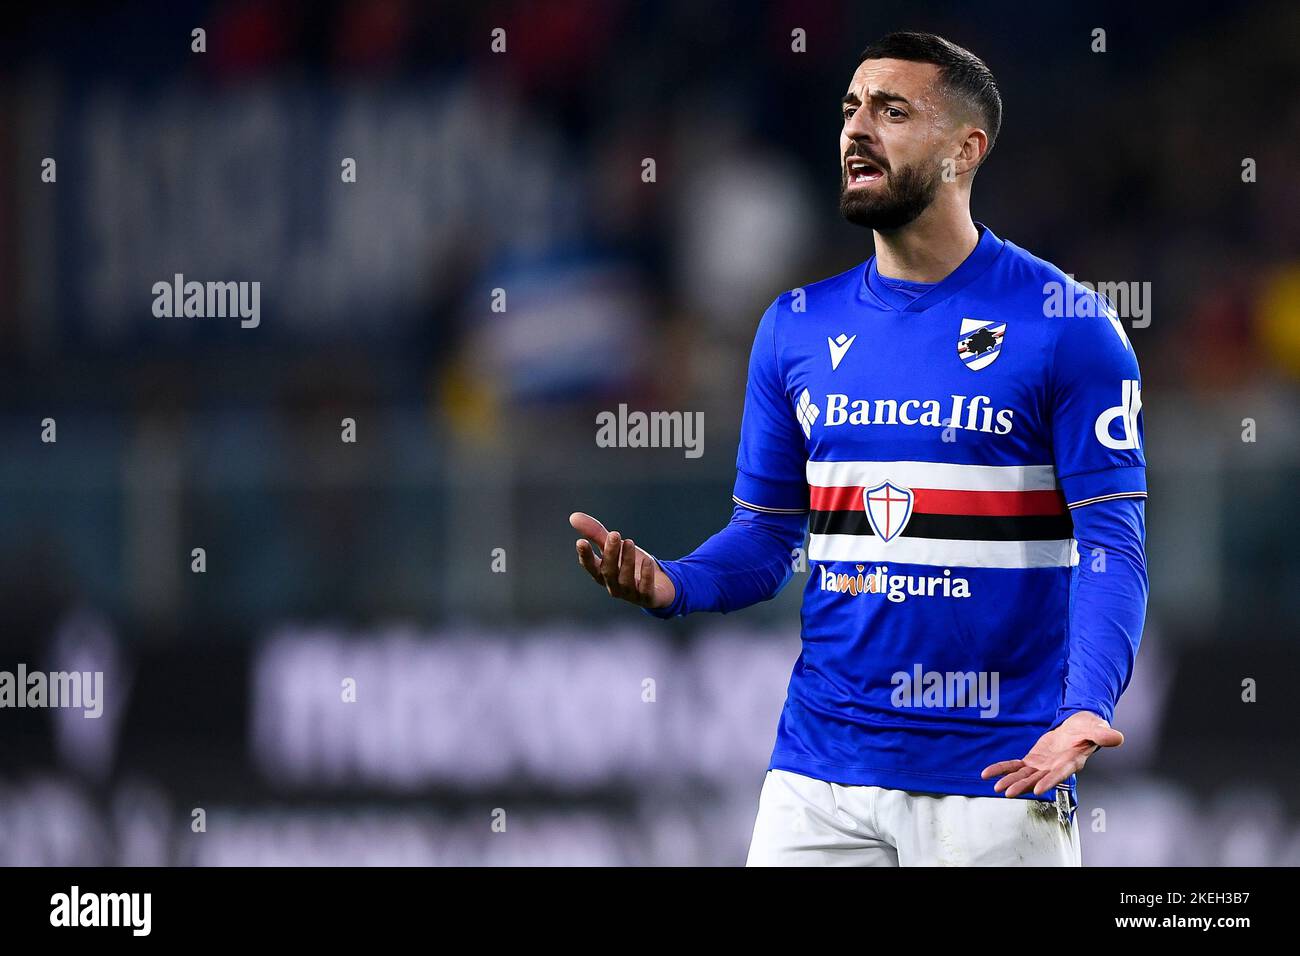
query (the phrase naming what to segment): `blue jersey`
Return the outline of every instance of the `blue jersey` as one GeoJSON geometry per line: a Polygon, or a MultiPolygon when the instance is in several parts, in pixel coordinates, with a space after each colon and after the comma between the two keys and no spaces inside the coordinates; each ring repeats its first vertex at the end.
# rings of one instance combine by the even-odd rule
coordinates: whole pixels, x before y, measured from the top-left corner
{"type": "Polygon", "coordinates": [[[1132,346],[1109,304],[1056,269],[981,226],[977,247],[950,276],[928,287],[881,278],[873,259],[839,276],[779,296],[760,321],[751,357],[734,496],[738,505],[761,513],[808,514],[808,572],[802,611],[802,652],[794,667],[770,765],[832,782],[964,795],[995,795],[979,771],[996,761],[1023,756],[1055,720],[1066,686],[1072,574],[1078,562],[1069,509],[1114,498],[1145,496],[1140,377],[1132,346]]]}

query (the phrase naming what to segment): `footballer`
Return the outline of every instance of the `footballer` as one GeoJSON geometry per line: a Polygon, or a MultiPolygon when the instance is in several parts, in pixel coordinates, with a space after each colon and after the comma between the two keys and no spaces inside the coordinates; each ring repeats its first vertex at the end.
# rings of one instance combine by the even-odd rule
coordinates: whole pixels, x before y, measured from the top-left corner
{"type": "Polygon", "coordinates": [[[680,561],[659,560],[585,513],[573,514],[579,562],[608,593],[664,618],[701,611],[733,611],[773,597],[793,575],[792,557],[809,536],[801,641],[761,792],[748,865],[1080,865],[1075,775],[1099,748],[1120,746],[1124,736],[1109,723],[1135,663],[1147,601],[1141,380],[1132,345],[1110,304],[970,216],[971,184],[999,135],[1002,107],[994,76],[978,56],[937,36],[911,32],[890,34],[866,48],[843,96],[839,145],[842,215],[873,233],[875,255],[845,273],[780,295],[760,318],[750,356],[730,524],[680,561]],[[1045,308],[1045,298],[1061,288],[1076,301],[1069,318],[1045,308]]]}

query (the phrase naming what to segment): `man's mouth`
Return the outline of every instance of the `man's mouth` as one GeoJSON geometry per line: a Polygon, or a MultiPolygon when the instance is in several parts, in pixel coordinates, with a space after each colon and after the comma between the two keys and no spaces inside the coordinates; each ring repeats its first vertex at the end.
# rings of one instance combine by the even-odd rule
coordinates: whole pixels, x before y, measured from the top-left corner
{"type": "Polygon", "coordinates": [[[884,172],[880,167],[868,160],[858,157],[851,157],[846,160],[847,185],[867,184],[883,178],[884,172]]]}

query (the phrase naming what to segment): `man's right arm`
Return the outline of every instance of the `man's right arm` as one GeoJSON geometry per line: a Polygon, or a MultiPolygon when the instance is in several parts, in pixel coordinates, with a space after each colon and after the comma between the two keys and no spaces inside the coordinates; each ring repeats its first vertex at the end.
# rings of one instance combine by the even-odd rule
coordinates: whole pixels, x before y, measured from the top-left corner
{"type": "Polygon", "coordinates": [[[674,561],[658,561],[639,549],[634,549],[635,564],[627,567],[621,553],[613,560],[598,562],[591,549],[615,540],[595,519],[576,513],[570,521],[588,540],[578,542],[579,562],[614,595],[638,604],[656,617],[670,617],[697,611],[733,611],[774,597],[792,576],[794,551],[803,543],[808,513],[808,494],[804,437],[787,394],[778,361],[777,326],[779,299],[766,310],[758,326],[750,356],[733,500],[736,506],[729,524],[684,558],[674,561]],[[665,581],[654,582],[657,573],[672,583],[670,589],[665,581]]]}
{"type": "Polygon", "coordinates": [[[796,420],[780,368],[777,335],[779,299],[766,310],[758,326],[750,354],[733,500],[736,504],[729,524],[682,560],[657,562],[675,585],[675,599],[669,607],[647,610],[656,616],[667,617],[699,611],[730,612],[773,598],[792,577],[794,550],[803,544],[807,521],[808,495],[804,436],[796,420]]]}
{"type": "Polygon", "coordinates": [[[782,589],[792,576],[794,551],[803,544],[807,515],[765,514],[736,505],[729,524],[686,557],[675,561],[656,561],[658,568],[673,581],[676,597],[668,607],[645,609],[653,616],[665,618],[701,611],[731,612],[770,599],[782,589]]]}

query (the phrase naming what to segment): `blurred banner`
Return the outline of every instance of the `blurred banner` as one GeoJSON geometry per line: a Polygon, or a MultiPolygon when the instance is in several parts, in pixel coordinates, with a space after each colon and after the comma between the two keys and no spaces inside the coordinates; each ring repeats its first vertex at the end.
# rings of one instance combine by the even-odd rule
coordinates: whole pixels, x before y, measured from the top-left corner
{"type": "MultiPolygon", "coordinates": [[[[485,864],[736,864],[744,859],[754,804],[798,640],[789,633],[732,625],[704,627],[686,644],[666,639],[658,628],[626,624],[597,633],[577,625],[503,631],[479,627],[432,631],[396,624],[369,631],[322,625],[288,625],[253,643],[217,640],[128,655],[103,617],[82,611],[60,625],[58,643],[40,661],[51,671],[103,674],[105,707],[99,717],[74,709],[8,711],[5,766],[27,766],[0,787],[0,863],[12,865],[485,864]]],[[[1227,653],[1206,651],[1170,656],[1158,635],[1150,634],[1146,660],[1115,718],[1134,742],[1089,770],[1082,792],[1081,821],[1090,865],[1300,865],[1300,830],[1281,795],[1295,766],[1277,766],[1292,746],[1296,705],[1266,707],[1276,732],[1251,740],[1262,766],[1248,774],[1212,749],[1250,731],[1250,722],[1210,720],[1201,696],[1179,688],[1224,686],[1215,674],[1244,651],[1266,672],[1287,667],[1283,651],[1254,641],[1227,653]]]]}

